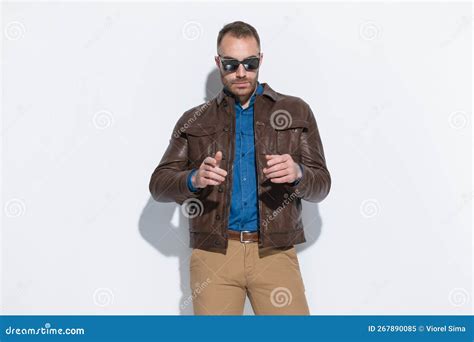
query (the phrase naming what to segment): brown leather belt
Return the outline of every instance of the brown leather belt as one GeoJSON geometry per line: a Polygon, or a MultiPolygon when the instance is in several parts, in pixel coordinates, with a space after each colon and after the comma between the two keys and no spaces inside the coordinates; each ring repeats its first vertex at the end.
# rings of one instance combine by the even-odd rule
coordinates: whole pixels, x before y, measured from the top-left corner
{"type": "Polygon", "coordinates": [[[227,230],[229,239],[237,240],[243,243],[256,242],[260,241],[259,240],[259,235],[258,231],[238,231],[229,229],[227,230]]]}

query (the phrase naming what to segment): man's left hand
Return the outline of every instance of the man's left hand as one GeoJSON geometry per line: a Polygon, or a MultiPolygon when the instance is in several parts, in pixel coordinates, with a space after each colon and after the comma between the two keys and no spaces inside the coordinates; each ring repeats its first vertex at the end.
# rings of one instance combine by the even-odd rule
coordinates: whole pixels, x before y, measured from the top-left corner
{"type": "Polygon", "coordinates": [[[301,168],[298,163],[294,162],[290,154],[285,154],[281,155],[265,155],[267,162],[267,167],[263,168],[263,171],[267,178],[269,178],[271,182],[276,183],[292,183],[301,178],[302,176],[302,172],[301,168]]]}

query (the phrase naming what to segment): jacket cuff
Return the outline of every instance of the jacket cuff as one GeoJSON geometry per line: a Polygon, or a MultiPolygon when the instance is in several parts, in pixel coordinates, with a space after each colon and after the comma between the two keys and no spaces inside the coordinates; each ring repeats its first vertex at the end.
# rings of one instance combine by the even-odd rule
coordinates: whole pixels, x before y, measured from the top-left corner
{"type": "Polygon", "coordinates": [[[303,177],[304,173],[304,169],[303,165],[298,163],[299,168],[300,167],[302,174],[302,176],[298,179],[295,181],[291,183],[290,182],[290,186],[294,186],[298,185],[303,177]]]}

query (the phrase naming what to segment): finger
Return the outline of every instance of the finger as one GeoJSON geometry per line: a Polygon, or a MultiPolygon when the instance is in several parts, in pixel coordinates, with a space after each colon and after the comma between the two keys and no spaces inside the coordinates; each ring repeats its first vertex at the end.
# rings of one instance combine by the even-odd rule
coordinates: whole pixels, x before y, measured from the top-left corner
{"type": "Polygon", "coordinates": [[[280,155],[275,155],[275,156],[268,160],[267,161],[267,166],[269,167],[276,164],[283,162],[287,159],[280,155]]]}
{"type": "Polygon", "coordinates": [[[221,182],[225,180],[225,178],[217,174],[212,172],[213,171],[204,171],[203,176],[206,179],[216,180],[215,181],[221,182]]]}
{"type": "MultiPolygon", "coordinates": [[[[223,181],[225,180],[225,175],[222,175],[214,171],[217,169],[215,168],[213,169],[212,169],[206,172],[209,172],[209,177],[211,177],[218,180],[223,181]]],[[[223,169],[222,171],[224,171],[223,169]]]]}
{"type": "Polygon", "coordinates": [[[280,163],[268,168],[263,168],[263,172],[266,174],[272,172],[281,170],[289,168],[289,166],[285,163],[280,163]]]}
{"type": "Polygon", "coordinates": [[[216,167],[210,170],[224,177],[227,176],[227,171],[218,167],[216,167]]]}
{"type": "Polygon", "coordinates": [[[215,180],[221,182],[225,180],[225,178],[212,171],[205,171],[204,170],[203,175],[205,178],[215,180]]]}
{"type": "Polygon", "coordinates": [[[220,175],[224,177],[227,176],[227,171],[223,169],[218,167],[214,167],[210,165],[206,164],[205,163],[202,167],[203,170],[211,171],[215,172],[220,175]]]}
{"type": "Polygon", "coordinates": [[[287,183],[291,181],[289,180],[291,180],[289,176],[284,176],[286,177],[274,178],[270,179],[271,182],[276,183],[287,183]]]}
{"type": "Polygon", "coordinates": [[[216,160],[212,157],[209,156],[204,159],[203,164],[208,164],[206,165],[215,166],[216,164],[216,160]]]}
{"type": "Polygon", "coordinates": [[[221,151],[217,151],[214,158],[215,158],[216,162],[216,166],[219,167],[220,165],[220,163],[222,159],[222,153],[221,151]]]}
{"type": "Polygon", "coordinates": [[[207,185],[220,185],[221,183],[211,179],[204,178],[204,183],[207,185]]]}
{"type": "Polygon", "coordinates": [[[290,174],[287,169],[279,171],[274,172],[270,172],[272,173],[266,175],[266,177],[271,179],[272,178],[277,178],[289,175],[290,174]]]}

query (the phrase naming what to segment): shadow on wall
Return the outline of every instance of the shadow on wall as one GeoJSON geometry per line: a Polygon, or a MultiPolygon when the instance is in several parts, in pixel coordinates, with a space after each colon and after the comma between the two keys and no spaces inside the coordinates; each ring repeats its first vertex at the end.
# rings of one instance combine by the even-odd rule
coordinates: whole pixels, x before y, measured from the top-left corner
{"type": "MultiPolygon", "coordinates": [[[[169,257],[177,257],[179,261],[180,287],[182,294],[178,305],[179,309],[180,315],[193,315],[192,300],[190,285],[189,262],[191,251],[189,244],[188,220],[182,213],[179,205],[175,203],[164,203],[156,202],[151,195],[141,215],[139,222],[139,231],[142,237],[160,253],[169,257]],[[177,227],[171,223],[176,212],[179,217],[179,223],[177,227]]],[[[303,220],[307,242],[296,246],[297,251],[300,252],[316,242],[319,236],[321,231],[322,222],[319,214],[319,209],[317,203],[303,202],[303,220]]],[[[206,96],[204,101],[210,100],[218,94],[222,87],[219,71],[215,68],[208,76],[206,84],[206,96]]],[[[254,315],[249,301],[247,298],[243,315],[254,315]]],[[[302,269],[303,279],[305,274],[308,270],[302,269]]]]}

